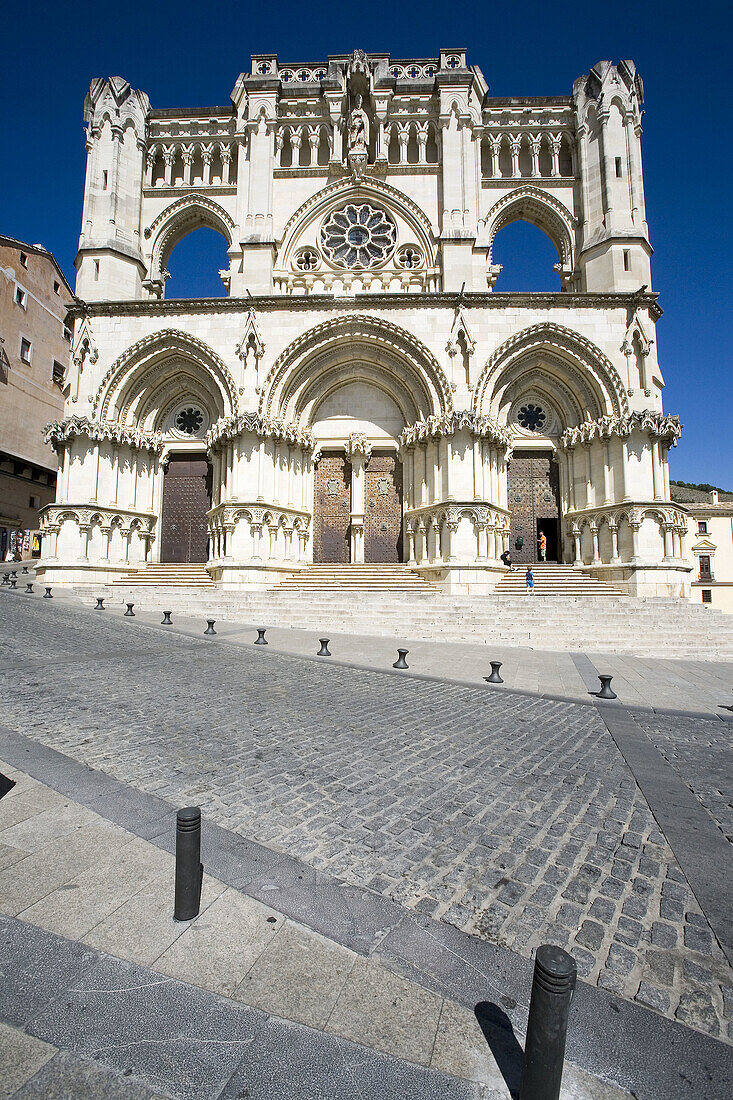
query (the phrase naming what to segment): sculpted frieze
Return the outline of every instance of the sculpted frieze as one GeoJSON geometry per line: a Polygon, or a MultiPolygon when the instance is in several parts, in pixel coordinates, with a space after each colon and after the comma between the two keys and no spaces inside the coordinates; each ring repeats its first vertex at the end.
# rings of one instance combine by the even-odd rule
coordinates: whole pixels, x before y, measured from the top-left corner
{"type": "Polygon", "coordinates": [[[50,443],[56,451],[70,440],[82,436],[97,442],[107,441],[120,445],[125,445],[134,449],[145,450],[158,454],[162,451],[163,443],[161,433],[145,431],[136,427],[126,426],[114,421],[105,421],[79,416],[73,416],[47,424],[44,430],[44,442],[50,443]]]}

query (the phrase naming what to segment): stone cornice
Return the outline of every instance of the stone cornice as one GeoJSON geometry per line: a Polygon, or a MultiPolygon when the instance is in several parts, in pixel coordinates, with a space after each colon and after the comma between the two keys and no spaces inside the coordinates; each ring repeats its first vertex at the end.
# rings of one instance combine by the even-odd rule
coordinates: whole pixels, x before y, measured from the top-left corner
{"type": "Polygon", "coordinates": [[[405,448],[444,437],[449,437],[460,431],[467,431],[476,437],[485,439],[507,449],[511,443],[511,433],[507,427],[499,424],[490,417],[469,411],[460,411],[441,416],[432,416],[405,427],[399,438],[400,445],[405,448]]]}
{"type": "Polygon", "coordinates": [[[337,298],[332,295],[267,295],[238,298],[231,297],[203,299],[142,300],[108,301],[88,303],[78,300],[71,306],[68,317],[72,319],[85,314],[91,316],[164,316],[182,314],[248,313],[253,308],[261,312],[284,310],[323,312],[364,310],[369,309],[490,308],[501,309],[523,307],[531,309],[560,308],[618,309],[647,308],[655,321],[662,316],[657,293],[624,293],[592,294],[569,292],[467,292],[462,293],[424,292],[419,294],[361,294],[337,298]]]}
{"type": "Polygon", "coordinates": [[[646,410],[631,412],[623,416],[604,416],[595,421],[584,422],[580,426],[567,428],[560,438],[560,445],[563,450],[568,450],[580,444],[589,444],[597,440],[606,440],[614,436],[626,438],[636,431],[642,431],[650,436],[664,441],[669,446],[675,446],[681,435],[682,427],[678,417],[674,415],[666,415],[657,411],[646,410]]]}
{"type": "Polygon", "coordinates": [[[121,445],[126,445],[134,449],[147,450],[157,454],[161,453],[163,446],[162,435],[157,432],[148,432],[138,428],[125,426],[113,421],[96,420],[80,416],[72,416],[59,421],[51,422],[44,427],[44,442],[52,445],[55,450],[71,439],[82,436],[98,442],[107,441],[121,445]]]}
{"type": "Polygon", "coordinates": [[[273,418],[263,417],[259,413],[249,412],[226,418],[220,418],[207,432],[206,440],[207,448],[213,452],[219,450],[224,443],[234,439],[245,433],[255,434],[260,438],[267,438],[308,449],[313,447],[313,437],[311,431],[302,429],[297,425],[273,418]]]}

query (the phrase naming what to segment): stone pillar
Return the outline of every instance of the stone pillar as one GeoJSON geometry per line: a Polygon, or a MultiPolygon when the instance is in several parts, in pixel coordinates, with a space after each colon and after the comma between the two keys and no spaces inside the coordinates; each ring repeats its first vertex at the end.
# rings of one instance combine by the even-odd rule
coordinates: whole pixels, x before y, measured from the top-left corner
{"type": "Polygon", "coordinates": [[[355,563],[364,563],[364,537],[365,483],[365,468],[366,456],[356,451],[352,448],[350,456],[352,468],[351,487],[351,519],[350,530],[351,552],[351,561],[355,563]]]}
{"type": "Polygon", "coordinates": [[[598,526],[594,524],[589,525],[593,541],[593,555],[592,564],[597,565],[601,564],[599,545],[598,526]]]}
{"type": "Polygon", "coordinates": [[[258,501],[264,501],[264,474],[265,464],[266,444],[263,436],[259,441],[258,458],[257,485],[257,497],[258,501]]]}
{"type": "Polygon", "coordinates": [[[653,500],[663,500],[662,487],[662,483],[659,452],[659,440],[655,436],[652,440],[651,451],[652,470],[653,492],[653,500]]]}
{"type": "Polygon", "coordinates": [[[629,523],[632,535],[632,561],[636,562],[639,558],[639,530],[641,525],[641,521],[630,522],[629,523]]]}
{"type": "Polygon", "coordinates": [[[574,552],[574,560],[573,564],[577,566],[584,565],[581,552],[581,538],[580,533],[575,527],[572,532],[574,552]]]}
{"type": "Polygon", "coordinates": [[[478,500],[482,499],[481,472],[480,438],[474,435],[473,442],[473,464],[474,500],[478,500]]]}
{"type": "Polygon", "coordinates": [[[561,135],[550,135],[551,161],[551,176],[554,178],[559,176],[559,153],[561,145],[561,135]]]}
{"type": "Polygon", "coordinates": [[[251,524],[251,530],[253,542],[252,555],[252,561],[261,561],[260,550],[260,543],[263,527],[262,523],[255,522],[251,524]]]}
{"type": "Polygon", "coordinates": [[[592,469],[592,444],[585,444],[586,460],[586,508],[592,507],[594,503],[593,494],[592,469]]]}
{"type": "Polygon", "coordinates": [[[520,168],[519,159],[521,147],[521,135],[509,136],[509,142],[511,157],[511,174],[513,178],[520,178],[520,168]]]}
{"type": "Polygon", "coordinates": [[[536,178],[540,176],[539,163],[539,157],[542,139],[540,135],[531,135],[529,139],[531,158],[531,176],[536,178]]]}
{"type": "Polygon", "coordinates": [[[604,504],[611,504],[610,471],[610,464],[609,443],[606,439],[603,443],[603,473],[604,495],[604,504]]]}
{"type": "Polygon", "coordinates": [[[608,524],[612,540],[612,552],[611,563],[616,564],[620,562],[618,538],[618,526],[615,524],[608,524]]]}
{"type": "Polygon", "coordinates": [[[410,525],[406,523],[405,528],[405,540],[406,558],[407,562],[411,564],[414,563],[414,538],[412,529],[410,525]]]}
{"type": "Polygon", "coordinates": [[[664,561],[672,561],[674,558],[673,531],[672,525],[666,523],[663,527],[664,551],[664,561]]]}

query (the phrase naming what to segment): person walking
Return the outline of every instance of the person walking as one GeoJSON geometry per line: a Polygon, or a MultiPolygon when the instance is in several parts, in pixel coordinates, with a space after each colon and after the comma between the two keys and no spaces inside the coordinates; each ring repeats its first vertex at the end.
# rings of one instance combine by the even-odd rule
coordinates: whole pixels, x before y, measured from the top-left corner
{"type": "Polygon", "coordinates": [[[526,585],[526,595],[534,594],[534,579],[532,570],[531,566],[528,566],[525,579],[526,585]]]}
{"type": "Polygon", "coordinates": [[[547,540],[544,532],[541,532],[538,542],[539,554],[540,561],[544,562],[546,558],[547,540]]]}

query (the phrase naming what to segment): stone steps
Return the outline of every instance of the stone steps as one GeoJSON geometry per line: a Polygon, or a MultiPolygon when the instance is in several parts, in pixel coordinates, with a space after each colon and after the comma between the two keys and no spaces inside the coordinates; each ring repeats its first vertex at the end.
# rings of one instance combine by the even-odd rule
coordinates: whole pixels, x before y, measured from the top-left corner
{"type": "Polygon", "coordinates": [[[74,590],[93,606],[93,596],[106,595],[110,609],[127,601],[136,603],[141,611],[173,610],[174,614],[196,618],[212,617],[224,621],[410,639],[460,641],[553,650],[594,650],[653,657],[692,657],[696,659],[733,659],[733,617],[695,604],[671,600],[610,595],[574,596],[561,600],[545,595],[489,595],[480,597],[452,596],[418,588],[411,592],[388,590],[325,591],[317,588],[256,590],[238,592],[224,591],[215,586],[199,592],[185,586],[140,585],[132,582],[74,590]]]}
{"type": "Polygon", "coordinates": [[[143,569],[131,571],[126,575],[113,581],[112,585],[118,587],[125,587],[130,585],[188,587],[207,589],[212,589],[216,587],[204,564],[193,563],[177,564],[161,563],[146,565],[143,569]]]}
{"type": "MultiPolygon", "coordinates": [[[[583,596],[590,595],[623,597],[624,593],[610,585],[602,582],[572,566],[558,563],[536,563],[531,566],[535,583],[535,596],[539,593],[549,596],[583,596]]],[[[518,565],[504,575],[495,588],[498,595],[526,594],[526,566],[518,565]]]]}
{"type": "Polygon", "coordinates": [[[401,565],[359,564],[314,564],[288,576],[277,586],[277,591],[291,591],[306,592],[314,589],[327,591],[331,590],[346,591],[377,590],[438,592],[437,588],[407,566],[401,565]]]}

